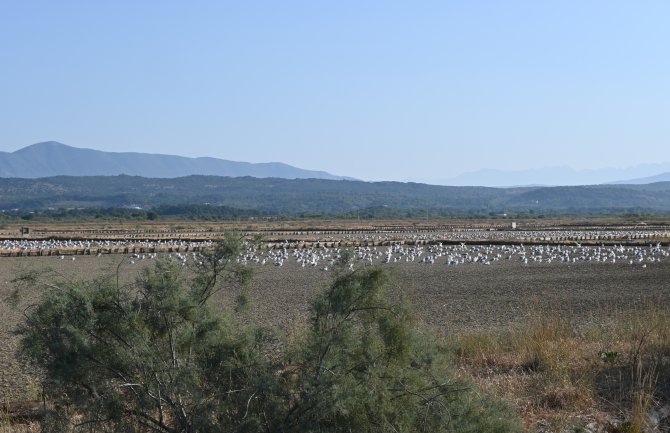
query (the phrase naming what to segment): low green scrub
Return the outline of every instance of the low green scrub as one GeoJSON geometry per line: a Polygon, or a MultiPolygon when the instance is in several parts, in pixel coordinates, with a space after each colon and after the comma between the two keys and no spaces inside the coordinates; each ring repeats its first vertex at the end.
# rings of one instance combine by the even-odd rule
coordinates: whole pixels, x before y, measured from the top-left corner
{"type": "MultiPolygon", "coordinates": [[[[513,432],[522,430],[516,416],[504,403],[484,393],[455,373],[448,358],[451,352],[417,329],[406,307],[389,302],[384,290],[387,275],[377,268],[346,272],[346,255],[330,287],[314,301],[308,327],[287,346],[277,350],[279,337],[257,328],[247,328],[212,306],[211,297],[220,290],[233,290],[250,277],[246,268],[235,263],[240,243],[229,237],[204,256],[190,274],[165,261],[148,271],[133,286],[119,286],[114,277],[61,285],[51,280],[42,302],[27,312],[27,320],[20,328],[23,355],[44,373],[45,396],[55,408],[44,421],[44,431],[70,431],[77,427],[96,432],[401,432],[513,432]]],[[[36,283],[33,275],[27,282],[36,283]]]]}

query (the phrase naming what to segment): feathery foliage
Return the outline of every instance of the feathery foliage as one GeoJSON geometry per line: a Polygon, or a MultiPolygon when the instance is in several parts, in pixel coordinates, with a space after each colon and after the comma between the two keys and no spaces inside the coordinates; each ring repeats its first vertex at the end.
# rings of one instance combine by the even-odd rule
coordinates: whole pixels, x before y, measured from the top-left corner
{"type": "Polygon", "coordinates": [[[220,290],[229,290],[249,279],[248,269],[236,263],[240,242],[229,236],[211,252],[203,254],[193,272],[183,272],[175,265],[164,261],[143,273],[134,286],[119,286],[113,278],[100,278],[92,282],[50,287],[40,304],[27,312],[27,320],[19,329],[23,354],[44,372],[45,395],[56,406],[43,425],[46,431],[66,431],[77,427],[96,432],[333,432],[346,431],[369,432],[509,432],[521,430],[514,414],[500,402],[480,393],[450,370],[447,351],[417,331],[405,306],[390,303],[383,290],[388,276],[379,269],[369,268],[353,272],[345,271],[346,256],[330,288],[314,301],[309,326],[304,335],[278,358],[269,356],[263,331],[245,329],[208,302],[220,290]]]}

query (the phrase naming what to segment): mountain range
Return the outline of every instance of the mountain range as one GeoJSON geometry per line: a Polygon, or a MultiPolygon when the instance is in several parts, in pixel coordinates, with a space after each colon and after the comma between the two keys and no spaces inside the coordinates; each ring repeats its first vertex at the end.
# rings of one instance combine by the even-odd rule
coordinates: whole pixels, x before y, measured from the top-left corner
{"type": "Polygon", "coordinates": [[[388,217],[404,216],[498,215],[506,213],[535,215],[546,214],[670,213],[670,181],[641,185],[610,185],[504,188],[429,185],[416,183],[347,181],[319,179],[289,179],[242,177],[190,176],[178,178],[148,178],[124,175],[79,177],[63,176],[34,179],[0,178],[0,209],[2,213],[49,212],[83,209],[156,209],[160,215],[198,216],[265,215],[271,216],[342,215],[388,217]]]}
{"type": "MultiPolygon", "coordinates": [[[[70,146],[53,141],[32,144],[14,152],[0,152],[0,178],[38,178],[58,176],[110,176],[125,175],[149,178],[174,178],[195,175],[206,175],[230,177],[240,177],[249,176],[259,178],[351,180],[355,179],[331,174],[323,171],[306,170],[279,162],[261,163],[238,162],[208,157],[191,158],[171,155],[130,152],[108,152],[70,146]]],[[[548,167],[525,170],[508,170],[486,169],[464,173],[448,179],[426,179],[418,182],[436,185],[502,187],[531,186],[565,186],[611,184],[643,184],[670,181],[670,162],[618,168],[579,170],[568,167],[548,167]]]]}
{"type": "Polygon", "coordinates": [[[74,147],[53,141],[30,145],[14,152],[0,152],[0,177],[9,178],[38,178],[64,175],[69,176],[113,176],[122,174],[152,178],[173,178],[194,175],[210,175],[234,177],[247,176],[262,178],[273,177],[291,179],[315,178],[319,179],[344,180],[349,178],[333,175],[326,172],[301,169],[280,162],[261,163],[238,162],[208,157],[192,158],[169,155],[128,152],[108,152],[74,147]]]}
{"type": "Polygon", "coordinates": [[[643,184],[670,180],[670,163],[643,164],[629,167],[579,170],[568,167],[547,167],[525,170],[507,170],[485,169],[464,173],[454,177],[435,182],[443,185],[470,186],[475,185],[480,186],[503,187],[540,185],[547,186],[593,185],[602,184],[643,184]]]}
{"type": "Polygon", "coordinates": [[[614,184],[646,184],[660,182],[666,182],[670,181],[670,172],[666,172],[657,175],[648,177],[633,179],[626,180],[622,181],[612,182],[614,184]]]}

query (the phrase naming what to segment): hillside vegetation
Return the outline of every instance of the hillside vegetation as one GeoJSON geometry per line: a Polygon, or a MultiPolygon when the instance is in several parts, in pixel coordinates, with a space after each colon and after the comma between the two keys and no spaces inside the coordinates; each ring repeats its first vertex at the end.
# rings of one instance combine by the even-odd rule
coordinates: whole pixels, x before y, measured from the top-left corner
{"type": "Polygon", "coordinates": [[[62,176],[36,179],[0,178],[0,208],[6,212],[16,208],[22,211],[43,211],[48,209],[101,208],[138,207],[146,210],[157,208],[160,214],[176,214],[193,212],[179,208],[198,206],[212,210],[213,215],[222,209],[229,213],[252,215],[352,214],[356,216],[391,216],[406,213],[425,213],[445,215],[475,213],[491,214],[513,212],[582,214],[639,211],[661,213],[670,212],[670,181],[644,185],[610,185],[502,188],[437,186],[416,183],[344,181],[316,179],[289,179],[242,177],[192,176],[169,179],[120,175],[80,177],[62,176]]]}

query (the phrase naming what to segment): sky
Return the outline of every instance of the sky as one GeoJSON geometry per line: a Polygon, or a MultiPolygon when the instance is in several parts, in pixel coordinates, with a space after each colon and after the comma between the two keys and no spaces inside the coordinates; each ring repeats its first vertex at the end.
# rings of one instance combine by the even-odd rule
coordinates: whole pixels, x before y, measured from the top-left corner
{"type": "Polygon", "coordinates": [[[279,162],[367,180],[438,180],[481,169],[518,170],[555,166],[591,169],[670,161],[670,1],[554,0],[330,1],[179,1],[163,0],[67,1],[0,0],[0,151],[10,152],[37,142],[55,140],[72,146],[108,150],[214,157],[247,162],[279,162]]]}

